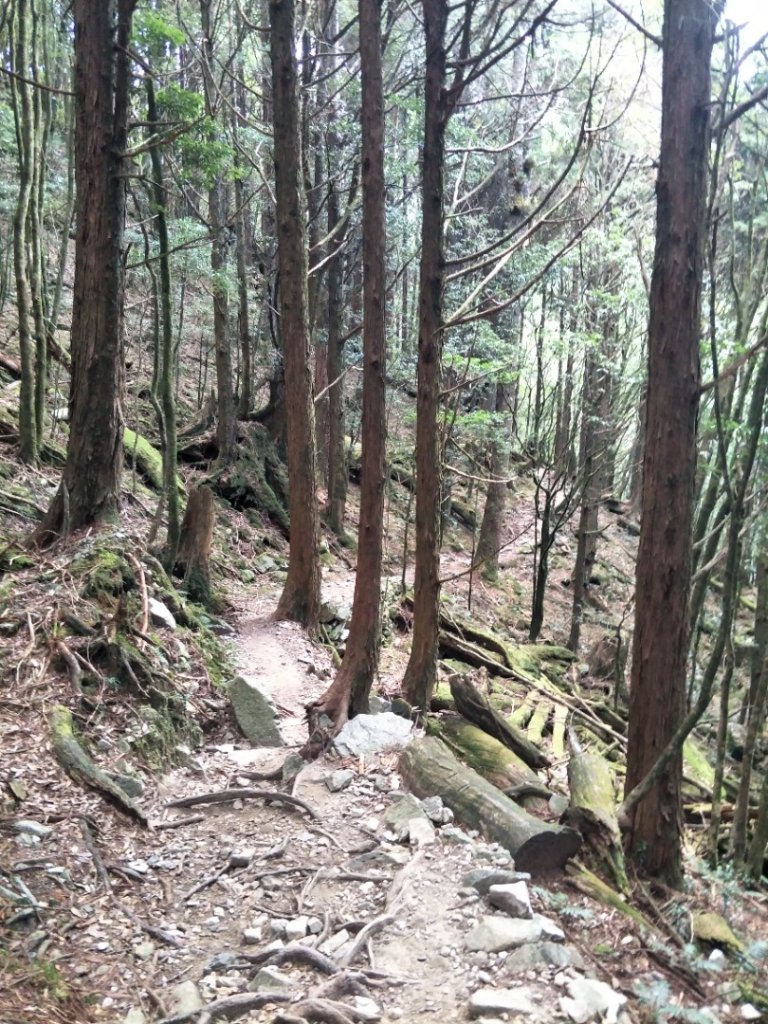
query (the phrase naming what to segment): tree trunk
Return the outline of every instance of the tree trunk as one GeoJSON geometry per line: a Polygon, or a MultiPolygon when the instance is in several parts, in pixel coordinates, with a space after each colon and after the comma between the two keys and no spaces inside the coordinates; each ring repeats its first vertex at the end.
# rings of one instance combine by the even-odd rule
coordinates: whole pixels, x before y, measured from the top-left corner
{"type": "MultiPolygon", "coordinates": [[[[225,189],[222,175],[217,172],[208,190],[209,228],[211,239],[211,283],[213,298],[213,327],[217,388],[217,423],[218,463],[223,466],[231,462],[236,455],[236,424],[229,326],[229,299],[226,275],[228,227],[227,222],[225,189]]],[[[200,0],[201,22],[203,37],[203,77],[207,116],[214,118],[219,104],[219,97],[213,73],[214,61],[214,26],[211,14],[211,0],[200,0]]]]}
{"type": "Polygon", "coordinates": [[[384,128],[380,8],[377,0],[359,0],[360,48],[362,75],[361,128],[362,132],[363,246],[363,388],[361,484],[356,576],[349,636],[341,666],[334,682],[310,715],[310,732],[315,730],[318,713],[330,715],[338,729],[351,716],[368,710],[369,694],[378,662],[380,643],[381,568],[382,564],[386,431],[385,241],[384,128]]]}
{"type": "Polygon", "coordinates": [[[289,482],[290,546],[288,575],[276,612],[276,617],[296,620],[312,631],[317,625],[320,601],[319,526],[315,485],[315,437],[308,322],[306,226],[304,212],[296,62],[294,48],[294,0],[270,0],[270,46],[272,74],[275,180],[279,270],[281,331],[284,362],[287,421],[287,458],[289,482]]]}
{"type": "Polygon", "coordinates": [[[37,458],[37,433],[35,423],[35,372],[31,330],[31,298],[28,241],[29,212],[34,181],[35,133],[33,119],[32,86],[26,79],[31,62],[29,51],[30,14],[28,0],[19,0],[14,9],[11,23],[13,64],[21,78],[10,79],[18,146],[18,186],[12,228],[18,333],[21,374],[19,396],[19,425],[20,455],[23,462],[34,463],[37,458]]]}
{"type": "MultiPolygon", "coordinates": [[[[637,605],[634,636],[626,788],[627,795],[646,777],[681,722],[685,702],[687,626],[700,369],[699,351],[710,112],[710,68],[714,30],[721,5],[704,0],[665,0],[661,148],[657,185],[657,234],[650,302],[648,387],[641,529],[636,585],[637,605]]],[[[650,874],[677,885],[681,880],[681,812],[682,748],[646,796],[631,808],[630,854],[650,874]]]]}
{"type": "MultiPolygon", "coordinates": [[[[174,387],[175,375],[175,358],[173,336],[171,278],[167,211],[168,195],[165,187],[163,160],[160,148],[154,145],[150,151],[153,181],[152,192],[159,251],[161,344],[159,365],[160,369],[159,378],[162,413],[163,455],[163,481],[168,517],[165,559],[166,567],[170,569],[175,562],[180,536],[180,504],[176,470],[177,456],[177,429],[174,387]]],[[[153,78],[148,74],[146,78],[147,114],[151,132],[158,121],[158,115],[153,78]]]]}
{"type": "Polygon", "coordinates": [[[448,10],[447,0],[423,0],[426,45],[424,145],[422,155],[422,211],[417,385],[416,470],[417,479],[415,524],[416,534],[413,631],[410,656],[402,684],[403,693],[408,701],[423,711],[428,708],[436,676],[439,600],[441,472],[438,420],[442,345],[444,269],[444,236],[443,213],[445,133],[448,119],[447,98],[445,92],[446,61],[445,38],[448,10]]]}
{"type": "Polygon", "coordinates": [[[502,542],[502,529],[506,504],[507,486],[506,478],[509,464],[507,434],[503,418],[508,406],[508,385],[499,380],[496,385],[496,393],[494,410],[497,415],[497,419],[493,426],[494,436],[491,448],[490,465],[489,469],[490,481],[487,486],[486,498],[475,555],[475,561],[481,564],[481,572],[484,578],[492,582],[498,578],[499,558],[502,542]]]}
{"type": "Polygon", "coordinates": [[[124,381],[121,248],[123,235],[125,194],[124,158],[130,79],[129,39],[135,0],[105,0],[97,5],[87,0],[74,0],[75,48],[77,226],[71,338],[72,366],[69,409],[69,441],[62,483],[37,533],[42,540],[49,540],[63,530],[80,528],[108,515],[117,507],[122,467],[122,398],[124,381]]]}

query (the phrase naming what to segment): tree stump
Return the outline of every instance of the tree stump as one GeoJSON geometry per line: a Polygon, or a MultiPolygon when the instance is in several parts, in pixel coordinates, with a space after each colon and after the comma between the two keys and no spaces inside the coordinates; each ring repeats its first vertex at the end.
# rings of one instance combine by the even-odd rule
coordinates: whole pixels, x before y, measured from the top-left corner
{"type": "Polygon", "coordinates": [[[206,485],[201,485],[190,494],[182,524],[177,564],[183,571],[188,594],[192,600],[207,606],[211,605],[210,567],[210,556],[212,547],[215,516],[213,491],[206,485]]]}

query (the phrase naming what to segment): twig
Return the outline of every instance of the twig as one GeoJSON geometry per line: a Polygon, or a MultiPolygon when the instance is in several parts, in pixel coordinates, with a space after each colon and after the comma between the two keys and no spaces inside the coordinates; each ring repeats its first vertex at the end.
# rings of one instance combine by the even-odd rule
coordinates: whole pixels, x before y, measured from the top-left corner
{"type": "Polygon", "coordinates": [[[205,820],[205,815],[201,814],[196,814],[178,818],[172,819],[157,823],[152,826],[155,830],[169,830],[201,822],[205,820]]]}
{"type": "Polygon", "coordinates": [[[54,645],[54,649],[60,656],[66,664],[69,674],[71,684],[76,693],[82,694],[82,672],[77,660],[73,654],[62,640],[57,640],[54,645]]]}
{"type": "Polygon", "coordinates": [[[102,858],[95,844],[88,822],[83,817],[79,817],[79,825],[84,841],[92,860],[97,875],[105,890],[111,893],[112,889],[107,870],[105,866],[102,858]]]}
{"type": "Polygon", "coordinates": [[[306,811],[312,818],[316,819],[318,815],[311,806],[299,798],[277,791],[243,788],[241,789],[231,789],[178,799],[168,802],[166,806],[171,807],[192,807],[207,803],[216,803],[229,802],[239,799],[263,799],[269,802],[282,802],[286,804],[294,805],[306,811]]]}

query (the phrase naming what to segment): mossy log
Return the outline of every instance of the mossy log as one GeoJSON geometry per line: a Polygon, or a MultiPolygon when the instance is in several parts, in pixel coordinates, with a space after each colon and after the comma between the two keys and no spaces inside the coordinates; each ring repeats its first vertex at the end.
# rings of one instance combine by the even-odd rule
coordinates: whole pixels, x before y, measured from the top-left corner
{"type": "Polygon", "coordinates": [[[444,714],[439,716],[429,716],[425,722],[427,734],[435,736],[444,742],[457,757],[498,788],[510,795],[509,789],[521,794],[512,798],[527,810],[544,814],[549,807],[543,793],[545,789],[534,771],[511,750],[496,739],[456,714],[444,714]]]}
{"type": "MultiPolygon", "coordinates": [[[[130,429],[125,427],[123,438],[124,449],[128,463],[135,466],[140,476],[158,492],[162,491],[164,486],[163,475],[163,458],[161,452],[150,443],[146,438],[130,429]]],[[[185,495],[185,486],[183,481],[177,474],[176,479],[176,485],[180,495],[185,495]]]]}
{"type": "Polygon", "coordinates": [[[533,817],[471,768],[462,764],[440,740],[429,735],[410,743],[400,755],[399,768],[408,787],[418,798],[440,795],[446,805],[452,809],[458,821],[466,827],[481,830],[490,840],[498,842],[510,852],[518,869],[537,875],[562,868],[569,859],[577,853],[581,843],[580,835],[570,827],[545,823],[533,817]]]}
{"type": "Polygon", "coordinates": [[[542,742],[544,732],[550,716],[553,710],[553,703],[544,697],[543,699],[538,700],[534,711],[527,725],[526,732],[527,739],[536,746],[542,742]]]}
{"type": "Polygon", "coordinates": [[[513,712],[508,717],[508,721],[513,725],[519,728],[525,728],[530,720],[537,705],[537,694],[533,691],[529,691],[525,696],[523,700],[513,712]]]}
{"type": "Polygon", "coordinates": [[[566,873],[572,885],[582,893],[592,898],[609,908],[619,912],[631,920],[645,931],[659,939],[663,938],[661,933],[651,921],[637,909],[629,905],[623,895],[618,892],[579,862],[571,862],[566,869],[566,873]]]}
{"type": "Polygon", "coordinates": [[[620,831],[615,809],[614,790],[614,775],[607,761],[596,753],[579,752],[571,757],[568,766],[568,776],[570,792],[570,805],[563,817],[563,821],[580,832],[585,840],[587,850],[595,868],[609,875],[623,893],[629,890],[620,831]]]}
{"type": "Polygon", "coordinates": [[[488,701],[466,677],[455,676],[449,681],[457,712],[464,718],[501,742],[521,758],[530,768],[537,770],[548,766],[549,760],[524,734],[490,706],[488,701]]]}
{"type": "Polygon", "coordinates": [[[48,719],[53,749],[59,762],[70,777],[78,784],[88,786],[98,791],[110,802],[145,826],[149,823],[144,812],[102,769],[95,765],[75,736],[71,712],[63,705],[56,705],[49,712],[48,719]]]}

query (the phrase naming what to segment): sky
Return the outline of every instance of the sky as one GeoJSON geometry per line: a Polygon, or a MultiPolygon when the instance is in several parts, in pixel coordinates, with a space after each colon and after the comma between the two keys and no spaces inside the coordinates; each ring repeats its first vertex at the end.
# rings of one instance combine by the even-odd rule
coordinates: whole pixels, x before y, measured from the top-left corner
{"type": "Polygon", "coordinates": [[[763,0],[727,0],[725,12],[725,17],[737,24],[748,23],[745,33],[744,42],[748,45],[761,35],[768,32],[768,4],[763,0]]]}

